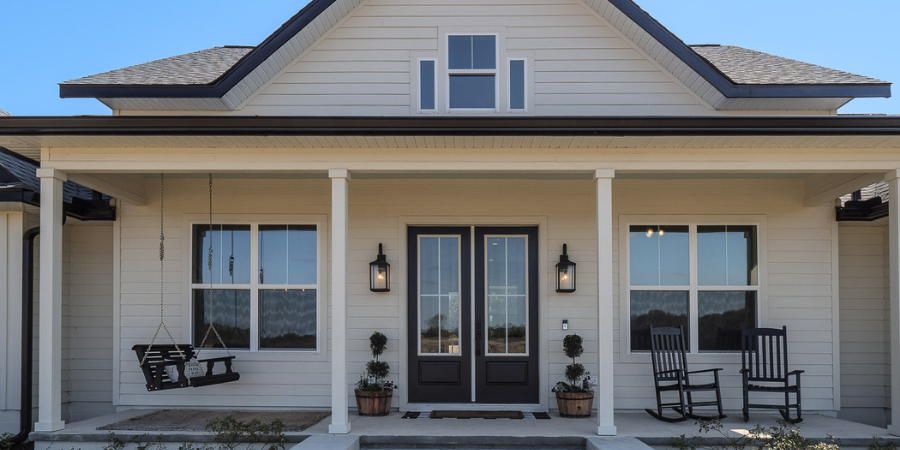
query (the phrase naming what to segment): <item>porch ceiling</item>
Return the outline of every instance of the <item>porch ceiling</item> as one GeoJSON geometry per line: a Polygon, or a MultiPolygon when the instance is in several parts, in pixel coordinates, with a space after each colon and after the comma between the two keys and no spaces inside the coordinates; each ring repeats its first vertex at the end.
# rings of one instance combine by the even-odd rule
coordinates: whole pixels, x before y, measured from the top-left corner
{"type": "Polygon", "coordinates": [[[0,146],[39,162],[41,148],[241,148],[432,149],[720,149],[900,149],[900,116],[832,117],[702,117],[680,118],[461,118],[247,117],[220,116],[216,117],[3,117],[0,121],[0,146]]]}

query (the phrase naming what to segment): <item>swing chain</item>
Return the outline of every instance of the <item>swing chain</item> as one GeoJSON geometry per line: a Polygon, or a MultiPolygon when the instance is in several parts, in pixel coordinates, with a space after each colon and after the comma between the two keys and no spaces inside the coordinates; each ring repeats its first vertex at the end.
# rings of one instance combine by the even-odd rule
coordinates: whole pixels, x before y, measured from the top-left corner
{"type": "Polygon", "coordinates": [[[165,331],[168,336],[175,346],[176,350],[181,356],[182,360],[186,360],[184,352],[181,349],[164,322],[164,264],[165,250],[164,239],[165,241],[164,230],[164,174],[160,172],[160,232],[159,239],[160,283],[160,322],[140,363],[140,367],[144,365],[151,351],[153,345],[161,329],[165,331]]]}
{"type": "Polygon", "coordinates": [[[212,242],[213,226],[213,213],[212,209],[213,203],[213,175],[209,172],[208,179],[209,203],[209,242],[207,258],[207,263],[209,275],[209,325],[196,355],[198,358],[200,353],[205,347],[205,343],[211,331],[213,332],[228,355],[232,356],[228,348],[223,339],[214,325],[213,276],[212,264],[213,262],[213,246],[212,242]]]}

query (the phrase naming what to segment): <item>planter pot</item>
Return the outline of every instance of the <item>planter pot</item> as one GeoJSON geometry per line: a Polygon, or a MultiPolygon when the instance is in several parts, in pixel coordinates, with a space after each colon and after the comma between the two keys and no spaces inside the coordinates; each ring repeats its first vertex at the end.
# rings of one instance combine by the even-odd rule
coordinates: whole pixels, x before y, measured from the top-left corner
{"type": "Polygon", "coordinates": [[[356,401],[359,415],[364,416],[384,416],[389,414],[392,400],[393,390],[383,391],[367,391],[355,390],[356,401]]]}
{"type": "Polygon", "coordinates": [[[592,406],[594,394],[591,392],[556,392],[557,401],[559,413],[562,417],[590,417],[592,412],[592,406]]]}

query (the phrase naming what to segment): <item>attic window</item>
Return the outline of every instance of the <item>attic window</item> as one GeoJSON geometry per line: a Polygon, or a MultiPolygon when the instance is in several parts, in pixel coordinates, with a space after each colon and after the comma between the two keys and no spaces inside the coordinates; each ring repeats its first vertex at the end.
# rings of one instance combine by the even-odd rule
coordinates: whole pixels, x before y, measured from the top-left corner
{"type": "Polygon", "coordinates": [[[498,52],[496,35],[448,35],[448,102],[450,110],[496,109],[498,88],[497,58],[498,52]]]}

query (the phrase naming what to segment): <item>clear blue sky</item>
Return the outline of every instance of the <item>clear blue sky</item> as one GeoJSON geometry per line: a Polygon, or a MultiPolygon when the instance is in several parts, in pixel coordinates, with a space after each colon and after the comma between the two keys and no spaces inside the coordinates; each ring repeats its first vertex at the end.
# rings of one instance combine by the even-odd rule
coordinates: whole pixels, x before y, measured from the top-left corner
{"type": "MultiPolygon", "coordinates": [[[[219,45],[256,45],[301,8],[306,0],[266,0],[252,5],[245,1],[223,0],[158,0],[20,1],[6,0],[0,7],[0,38],[5,44],[0,49],[0,108],[16,115],[60,115],[109,114],[109,109],[93,99],[58,99],[58,82],[219,45]]],[[[893,88],[896,97],[889,99],[858,99],[841,109],[841,113],[900,113],[900,0],[689,0],[636,0],[644,9],[689,44],[715,43],[736,45],[897,83],[893,88]]]]}

